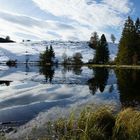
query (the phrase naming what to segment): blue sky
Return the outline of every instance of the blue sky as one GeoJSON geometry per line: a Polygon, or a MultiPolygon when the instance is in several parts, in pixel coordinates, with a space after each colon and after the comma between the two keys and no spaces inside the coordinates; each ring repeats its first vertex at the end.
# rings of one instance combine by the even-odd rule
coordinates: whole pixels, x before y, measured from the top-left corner
{"type": "Polygon", "coordinates": [[[92,32],[97,31],[99,35],[106,34],[108,40],[110,40],[110,34],[112,33],[119,39],[124,22],[128,15],[132,16],[134,18],[138,17],[140,12],[140,0],[0,0],[0,36],[10,35],[12,39],[17,40],[27,39],[36,40],[89,40],[90,36],[92,32]]]}
{"type": "Polygon", "coordinates": [[[134,8],[133,6],[134,11],[133,16],[135,18],[140,17],[140,1],[138,0],[130,0],[133,2],[134,8]]]}

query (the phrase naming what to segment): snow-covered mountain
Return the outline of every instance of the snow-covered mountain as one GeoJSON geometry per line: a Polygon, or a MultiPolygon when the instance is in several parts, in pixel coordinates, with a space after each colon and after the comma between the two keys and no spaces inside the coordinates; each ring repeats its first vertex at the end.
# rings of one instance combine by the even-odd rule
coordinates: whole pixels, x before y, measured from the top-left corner
{"type": "MultiPolygon", "coordinates": [[[[52,45],[54,49],[56,55],[56,59],[60,60],[58,61],[61,62],[62,60],[62,56],[64,52],[65,54],[66,52],[67,56],[72,56],[74,53],[79,52],[82,54],[84,63],[85,62],[88,62],[88,60],[93,58],[93,55],[95,51],[93,50],[89,47],[87,42],[78,42],[64,41],[66,42],[60,41],[53,41],[45,42],[47,41],[44,41],[40,42],[32,42],[16,43],[12,43],[0,44],[0,62],[5,62],[9,60],[9,59],[16,60],[18,61],[16,62],[25,62],[27,58],[29,58],[29,62],[35,62],[39,60],[39,54],[45,50],[46,46],[52,45]]],[[[110,55],[110,59],[113,60],[116,56],[118,49],[118,45],[116,44],[109,43],[108,48],[109,46],[110,55]]]]}

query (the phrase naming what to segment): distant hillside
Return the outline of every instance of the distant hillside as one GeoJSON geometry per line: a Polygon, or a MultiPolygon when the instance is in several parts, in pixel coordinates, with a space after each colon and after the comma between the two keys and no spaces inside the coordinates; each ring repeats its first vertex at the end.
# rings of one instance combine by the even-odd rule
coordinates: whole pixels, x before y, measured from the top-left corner
{"type": "Polygon", "coordinates": [[[0,43],[12,43],[13,42],[14,43],[16,41],[10,40],[8,40],[4,38],[0,37],[0,43]]]}
{"type": "MultiPolygon", "coordinates": [[[[33,42],[15,43],[6,43],[0,44],[0,62],[4,62],[10,60],[8,59],[17,60],[17,62],[25,62],[27,57],[29,58],[29,62],[38,61],[39,61],[39,54],[45,50],[46,48],[46,46],[52,45],[54,49],[56,55],[56,59],[60,62],[64,61],[63,60],[62,55],[63,57],[63,53],[67,53],[65,54],[69,57],[73,56],[74,53],[78,52],[82,54],[83,58],[82,60],[85,62],[87,62],[91,59],[93,58],[95,50],[94,50],[89,47],[87,42],[80,42],[62,41],[45,41],[41,42],[33,42]]],[[[108,45],[110,53],[110,59],[113,60],[114,60],[117,54],[118,50],[118,44],[108,43],[108,45]]]]}

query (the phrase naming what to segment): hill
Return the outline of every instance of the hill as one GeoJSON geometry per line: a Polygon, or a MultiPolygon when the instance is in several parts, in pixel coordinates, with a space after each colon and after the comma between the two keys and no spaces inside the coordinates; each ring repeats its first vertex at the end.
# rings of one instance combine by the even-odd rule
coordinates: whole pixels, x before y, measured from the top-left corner
{"type": "MultiPolygon", "coordinates": [[[[79,52],[82,54],[84,63],[85,62],[88,62],[89,59],[92,59],[94,54],[95,50],[93,50],[89,47],[87,42],[78,42],[64,41],[66,42],[60,41],[53,41],[45,42],[47,41],[44,41],[40,42],[33,42],[15,43],[8,43],[0,44],[0,60],[1,62],[5,62],[9,60],[9,59],[16,60],[18,61],[16,62],[25,62],[27,57],[29,58],[29,62],[35,62],[39,60],[39,54],[45,50],[46,46],[52,45],[54,49],[56,55],[56,59],[58,59],[60,63],[62,60],[62,56],[64,52],[68,55],[66,56],[72,56],[74,53],[79,52]]],[[[113,60],[116,56],[118,49],[118,45],[116,44],[109,43],[110,59],[113,60]]]]}

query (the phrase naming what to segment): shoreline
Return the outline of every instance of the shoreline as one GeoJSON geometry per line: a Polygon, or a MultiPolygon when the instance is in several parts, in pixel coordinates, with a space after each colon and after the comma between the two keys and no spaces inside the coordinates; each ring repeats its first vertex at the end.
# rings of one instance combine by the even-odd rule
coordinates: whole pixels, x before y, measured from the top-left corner
{"type": "Polygon", "coordinates": [[[140,69],[140,65],[98,65],[94,64],[96,65],[90,64],[92,65],[88,65],[92,67],[106,68],[121,68],[126,69],[124,68],[128,69],[126,68],[131,69],[140,69]]]}
{"type": "MultiPolygon", "coordinates": [[[[61,63],[58,63],[57,66],[79,66],[83,67],[84,66],[91,67],[95,68],[93,67],[97,68],[95,67],[100,68],[121,68],[136,69],[140,69],[140,65],[117,65],[103,64],[90,64],[84,63],[79,65],[77,64],[78,65],[72,64],[65,64],[65,65],[61,63]]],[[[39,63],[39,61],[32,61],[27,63],[25,62],[18,62],[15,64],[20,65],[33,65],[40,66],[39,63]]],[[[0,62],[0,66],[9,66],[5,64],[7,63],[5,62],[0,62]]],[[[47,64],[45,65],[43,66],[54,66],[57,64],[52,65],[47,64]]]]}

